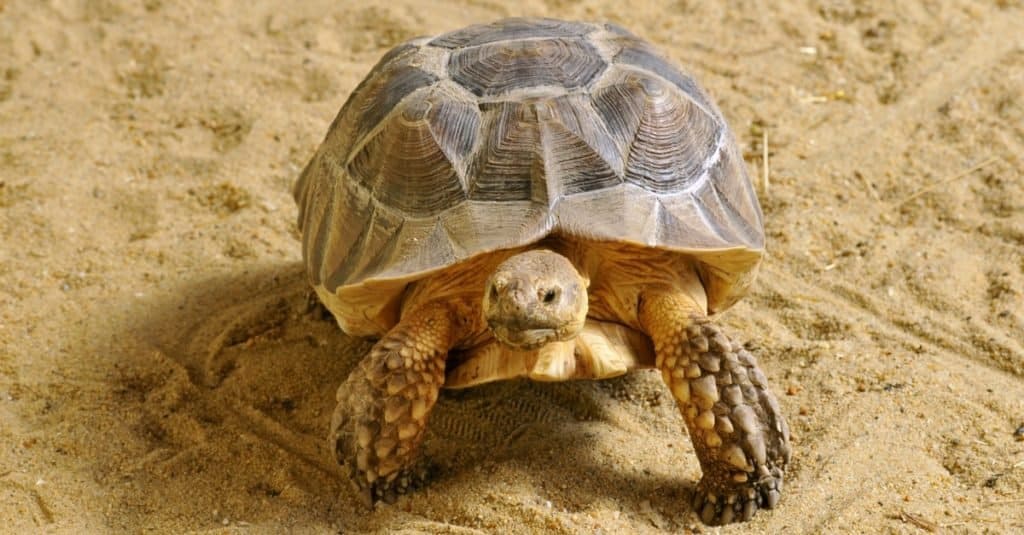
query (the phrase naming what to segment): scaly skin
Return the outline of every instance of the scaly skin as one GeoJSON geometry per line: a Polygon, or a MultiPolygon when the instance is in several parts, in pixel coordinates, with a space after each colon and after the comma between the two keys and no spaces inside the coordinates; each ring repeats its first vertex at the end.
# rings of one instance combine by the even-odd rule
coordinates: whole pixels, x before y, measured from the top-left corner
{"type": "Polygon", "coordinates": [[[417,469],[418,448],[422,441],[429,413],[436,401],[445,377],[445,362],[449,350],[472,324],[458,302],[432,302],[416,308],[409,313],[375,345],[339,389],[337,395],[338,405],[333,417],[331,436],[339,462],[348,466],[353,481],[370,504],[382,499],[390,502],[422,478],[422,470],[417,469]]]}
{"type": "Polygon", "coordinates": [[[749,520],[759,508],[773,508],[780,498],[785,467],[790,458],[789,430],[764,375],[753,356],[739,345],[729,340],[718,327],[710,323],[699,306],[685,294],[670,290],[656,290],[643,293],[639,309],[639,321],[654,342],[657,364],[678,405],[688,429],[703,470],[703,476],[695,492],[693,508],[705,524],[721,524],[749,520]]]}

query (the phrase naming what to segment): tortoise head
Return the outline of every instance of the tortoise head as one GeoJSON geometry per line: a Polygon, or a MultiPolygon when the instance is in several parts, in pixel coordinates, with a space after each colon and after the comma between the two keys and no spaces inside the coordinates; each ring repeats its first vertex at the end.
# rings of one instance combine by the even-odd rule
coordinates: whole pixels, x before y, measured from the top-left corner
{"type": "Polygon", "coordinates": [[[530,250],[508,258],[496,268],[486,283],[482,306],[485,318],[495,338],[503,344],[515,349],[535,349],[550,342],[570,340],[580,332],[585,324],[588,308],[587,282],[567,258],[550,250],[530,250]]]}

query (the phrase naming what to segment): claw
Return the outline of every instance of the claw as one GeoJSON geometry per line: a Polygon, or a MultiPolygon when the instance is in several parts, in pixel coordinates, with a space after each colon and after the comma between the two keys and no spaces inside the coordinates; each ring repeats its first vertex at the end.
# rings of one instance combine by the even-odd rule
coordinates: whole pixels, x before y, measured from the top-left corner
{"type": "Polygon", "coordinates": [[[691,510],[696,511],[700,511],[704,504],[704,500],[705,494],[698,490],[694,494],[694,495],[691,501],[691,510]]]}
{"type": "Polygon", "coordinates": [[[720,523],[724,525],[724,524],[728,524],[732,522],[734,518],[734,509],[731,507],[726,507],[723,511],[720,518],[720,523]]]}
{"type": "Polygon", "coordinates": [[[707,502],[704,507],[701,514],[701,518],[704,523],[709,525],[714,523],[716,510],[715,503],[707,502]]]}
{"type": "Polygon", "coordinates": [[[742,516],[742,521],[749,521],[757,510],[757,506],[753,499],[745,502],[743,511],[742,516]]]}

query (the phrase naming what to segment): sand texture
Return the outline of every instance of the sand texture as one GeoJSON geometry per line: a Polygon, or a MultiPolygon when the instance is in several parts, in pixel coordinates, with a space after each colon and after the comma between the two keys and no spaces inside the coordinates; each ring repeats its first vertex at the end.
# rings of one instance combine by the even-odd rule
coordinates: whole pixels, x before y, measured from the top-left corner
{"type": "Polygon", "coordinates": [[[517,2],[310,1],[289,5],[265,1],[0,0],[0,532],[31,532],[658,533],[662,532],[783,533],[1024,533],[1024,419],[1024,7],[1019,0],[677,2],[528,0],[517,2]],[[769,254],[753,293],[717,319],[729,332],[755,346],[793,431],[794,456],[780,506],[739,527],[703,528],[688,505],[700,469],[671,397],[654,371],[607,381],[543,384],[515,381],[446,393],[434,414],[425,450],[443,470],[428,488],[371,512],[360,506],[325,442],[337,387],[370,345],[347,337],[308,304],[290,187],[351,90],[386,49],[405,39],[513,14],[615,21],[648,39],[697,76],[721,107],[739,139],[764,208],[769,254]],[[764,181],[762,155],[767,137],[770,173],[764,181]]]}

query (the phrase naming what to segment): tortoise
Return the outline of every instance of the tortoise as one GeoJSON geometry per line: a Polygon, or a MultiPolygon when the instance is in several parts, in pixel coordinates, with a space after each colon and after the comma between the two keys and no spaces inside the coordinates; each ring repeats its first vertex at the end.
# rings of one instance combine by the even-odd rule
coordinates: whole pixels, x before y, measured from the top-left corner
{"type": "Polygon", "coordinates": [[[704,523],[717,524],[749,519],[759,509],[777,505],[790,452],[788,427],[755,357],[707,318],[733,305],[752,285],[764,252],[762,214],[736,142],[718,108],[692,77],[676,68],[645,41],[618,25],[541,19],[508,19],[405,42],[387,52],[348,98],[294,187],[305,267],[316,294],[347,334],[378,339],[338,390],[330,437],[334,451],[369,504],[390,500],[420,482],[418,447],[440,390],[517,377],[548,381],[609,378],[640,368],[657,368],[678,405],[703,470],[692,505],[704,523]]]}

